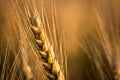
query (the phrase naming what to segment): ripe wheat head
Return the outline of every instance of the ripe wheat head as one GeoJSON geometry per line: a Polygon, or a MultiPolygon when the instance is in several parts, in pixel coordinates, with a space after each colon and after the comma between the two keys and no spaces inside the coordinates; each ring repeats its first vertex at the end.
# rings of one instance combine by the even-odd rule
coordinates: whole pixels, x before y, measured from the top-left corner
{"type": "Polygon", "coordinates": [[[65,72],[66,74],[65,67],[65,60],[66,60],[63,53],[64,52],[62,48],[64,48],[62,44],[65,41],[62,38],[63,35],[60,34],[60,30],[57,24],[56,19],[55,4],[50,4],[52,5],[51,12],[52,10],[51,21],[49,21],[46,13],[47,13],[45,8],[43,4],[44,4],[44,0],[11,0],[3,1],[5,0],[1,1],[2,4],[6,4],[6,6],[2,5],[2,12],[5,13],[0,17],[1,21],[3,18],[3,23],[0,24],[1,33],[0,36],[1,36],[0,41],[0,80],[48,80],[65,80],[65,72]],[[7,10],[3,10],[3,9],[5,9],[7,10]]]}

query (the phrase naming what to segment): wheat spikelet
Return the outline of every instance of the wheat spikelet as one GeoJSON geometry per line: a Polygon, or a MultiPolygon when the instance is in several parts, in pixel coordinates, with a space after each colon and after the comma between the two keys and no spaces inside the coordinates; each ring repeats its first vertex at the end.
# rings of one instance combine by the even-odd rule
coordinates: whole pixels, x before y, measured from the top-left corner
{"type": "Polygon", "coordinates": [[[48,39],[45,33],[44,34],[44,30],[40,27],[40,25],[41,27],[40,22],[38,18],[34,16],[35,17],[31,17],[30,19],[31,23],[31,29],[33,32],[35,37],[35,41],[40,55],[41,57],[42,63],[44,67],[45,70],[43,70],[47,73],[48,79],[52,80],[50,79],[55,80],[64,80],[64,76],[62,71],[61,70],[60,66],[56,58],[55,59],[55,54],[51,45],[50,44],[48,39]]]}

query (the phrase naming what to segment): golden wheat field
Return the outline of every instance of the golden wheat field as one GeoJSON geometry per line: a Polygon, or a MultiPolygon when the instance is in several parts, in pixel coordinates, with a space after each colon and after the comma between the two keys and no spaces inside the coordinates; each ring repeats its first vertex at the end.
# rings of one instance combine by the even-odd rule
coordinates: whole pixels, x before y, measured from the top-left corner
{"type": "Polygon", "coordinates": [[[0,80],[120,80],[120,23],[120,0],[0,0],[0,80]]]}

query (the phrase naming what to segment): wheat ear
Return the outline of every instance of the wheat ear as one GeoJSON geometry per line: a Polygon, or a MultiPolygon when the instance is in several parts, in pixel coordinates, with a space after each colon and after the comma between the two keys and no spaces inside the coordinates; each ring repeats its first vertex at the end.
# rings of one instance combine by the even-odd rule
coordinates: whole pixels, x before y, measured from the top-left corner
{"type": "Polygon", "coordinates": [[[58,65],[58,61],[55,57],[55,56],[52,46],[51,46],[46,34],[45,34],[43,29],[42,28],[40,24],[40,20],[36,17],[31,17],[30,19],[31,29],[34,35],[35,43],[37,47],[37,49],[41,57],[42,64],[44,69],[45,73],[47,73],[47,78],[51,80],[64,80],[64,76],[59,64],[58,65]]]}

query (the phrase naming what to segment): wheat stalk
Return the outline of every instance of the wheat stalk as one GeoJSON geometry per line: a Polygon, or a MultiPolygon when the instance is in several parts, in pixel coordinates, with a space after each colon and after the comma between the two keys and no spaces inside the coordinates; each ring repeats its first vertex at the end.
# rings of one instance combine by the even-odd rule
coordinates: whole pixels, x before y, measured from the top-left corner
{"type": "Polygon", "coordinates": [[[41,57],[42,64],[44,68],[44,70],[47,75],[48,79],[57,80],[64,80],[64,76],[59,64],[57,59],[55,58],[55,54],[53,50],[53,47],[51,46],[46,34],[45,35],[44,28],[43,30],[40,24],[40,21],[37,17],[33,16],[35,17],[31,17],[30,20],[31,25],[31,29],[34,35],[35,42],[37,47],[37,49],[41,57]]]}

